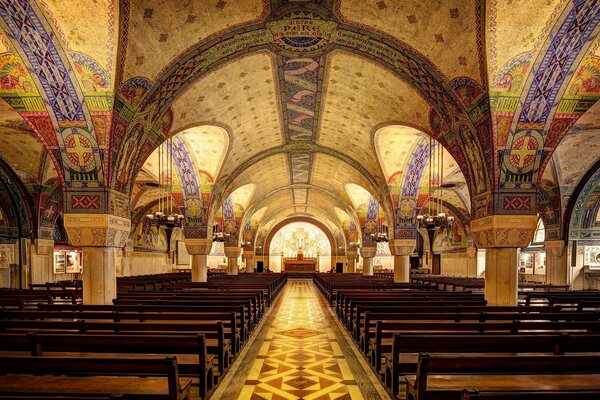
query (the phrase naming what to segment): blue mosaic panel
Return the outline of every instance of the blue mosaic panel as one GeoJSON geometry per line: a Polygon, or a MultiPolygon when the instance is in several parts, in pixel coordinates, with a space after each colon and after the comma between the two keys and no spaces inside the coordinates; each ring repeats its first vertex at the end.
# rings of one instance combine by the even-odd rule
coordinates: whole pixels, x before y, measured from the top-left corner
{"type": "Polygon", "coordinates": [[[535,70],[534,77],[523,105],[519,119],[519,123],[545,123],[557,99],[557,95],[561,87],[569,77],[569,73],[585,44],[595,36],[594,32],[600,20],[600,0],[575,0],[573,7],[554,36],[541,62],[535,70]]]}
{"type": "Polygon", "coordinates": [[[184,196],[199,196],[199,185],[197,180],[193,163],[190,157],[185,144],[180,138],[175,138],[173,141],[173,146],[172,151],[174,163],[180,176],[184,196]]]}

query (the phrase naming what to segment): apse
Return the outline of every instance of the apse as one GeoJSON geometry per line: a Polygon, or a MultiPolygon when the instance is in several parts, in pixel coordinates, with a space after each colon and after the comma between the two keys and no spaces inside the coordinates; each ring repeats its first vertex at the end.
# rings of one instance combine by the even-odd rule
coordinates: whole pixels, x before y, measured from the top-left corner
{"type": "Polygon", "coordinates": [[[276,272],[280,272],[282,268],[282,262],[284,258],[290,258],[297,257],[299,252],[308,259],[316,258],[319,271],[325,272],[331,269],[331,243],[327,236],[323,230],[312,224],[305,222],[293,222],[281,228],[274,236],[270,245],[269,263],[271,271],[276,272]]]}

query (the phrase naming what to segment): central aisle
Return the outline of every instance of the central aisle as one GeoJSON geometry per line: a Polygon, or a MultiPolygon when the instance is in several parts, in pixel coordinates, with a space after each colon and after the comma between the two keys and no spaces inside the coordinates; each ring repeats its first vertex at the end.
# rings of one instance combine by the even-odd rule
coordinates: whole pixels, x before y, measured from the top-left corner
{"type": "Polygon", "coordinates": [[[253,343],[248,343],[249,348],[238,367],[234,366],[221,386],[226,387],[223,394],[216,392],[212,399],[269,400],[287,399],[320,400],[381,399],[389,397],[371,372],[365,371],[311,280],[289,280],[284,291],[274,306],[253,343]]]}

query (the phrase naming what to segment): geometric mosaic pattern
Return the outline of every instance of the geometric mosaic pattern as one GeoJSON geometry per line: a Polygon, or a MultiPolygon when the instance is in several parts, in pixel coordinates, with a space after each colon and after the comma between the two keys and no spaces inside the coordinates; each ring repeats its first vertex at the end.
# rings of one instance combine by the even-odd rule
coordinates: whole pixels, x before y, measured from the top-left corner
{"type": "Polygon", "coordinates": [[[238,400],[280,400],[289,399],[318,400],[343,400],[364,399],[350,370],[332,329],[326,318],[312,283],[307,280],[288,281],[282,297],[279,309],[268,331],[261,348],[239,395],[238,400]]]}

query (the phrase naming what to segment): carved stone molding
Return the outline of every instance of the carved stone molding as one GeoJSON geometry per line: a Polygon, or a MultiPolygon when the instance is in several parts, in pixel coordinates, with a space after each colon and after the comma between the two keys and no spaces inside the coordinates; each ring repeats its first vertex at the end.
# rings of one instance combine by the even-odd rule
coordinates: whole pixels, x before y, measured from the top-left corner
{"type": "Polygon", "coordinates": [[[185,239],[185,242],[187,250],[190,255],[207,255],[210,253],[212,246],[212,240],[208,239],[185,239]]]}
{"type": "Polygon", "coordinates": [[[349,259],[356,259],[358,254],[359,253],[355,250],[346,250],[346,257],[349,259]]]}
{"type": "Polygon", "coordinates": [[[361,247],[360,250],[361,256],[364,258],[371,258],[375,257],[377,250],[377,248],[375,247],[361,247]]]}
{"type": "Polygon", "coordinates": [[[546,241],[545,244],[546,253],[547,257],[561,257],[563,254],[565,246],[565,242],[561,240],[558,240],[554,241],[546,241]]]}
{"type": "Polygon", "coordinates": [[[224,247],[224,251],[227,258],[236,258],[240,256],[241,252],[241,248],[239,247],[224,247]]]}
{"type": "Polygon", "coordinates": [[[64,226],[69,238],[69,243],[74,246],[85,247],[123,247],[127,242],[131,228],[131,221],[126,218],[105,214],[64,214],[64,226]]]}
{"type": "Polygon", "coordinates": [[[399,256],[408,256],[412,254],[416,246],[416,239],[397,239],[389,242],[390,251],[392,255],[399,256]]]}
{"type": "Polygon", "coordinates": [[[35,239],[34,242],[37,256],[38,255],[49,255],[53,253],[54,246],[54,242],[53,240],[43,239],[35,239]]]}
{"type": "Polygon", "coordinates": [[[466,253],[468,258],[476,258],[477,256],[477,248],[475,247],[467,247],[466,249],[466,253]]]}
{"type": "Polygon", "coordinates": [[[481,248],[526,247],[530,244],[537,226],[537,215],[493,215],[477,219],[471,221],[471,229],[476,247],[481,248]]]}

